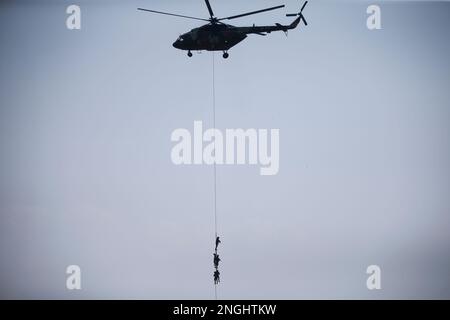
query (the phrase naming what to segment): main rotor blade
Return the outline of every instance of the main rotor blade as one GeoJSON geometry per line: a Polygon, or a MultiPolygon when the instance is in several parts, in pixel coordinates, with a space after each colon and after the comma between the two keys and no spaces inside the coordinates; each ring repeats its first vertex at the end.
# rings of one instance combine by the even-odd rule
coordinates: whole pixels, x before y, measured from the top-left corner
{"type": "Polygon", "coordinates": [[[256,14],[261,13],[278,9],[283,8],[286,6],[284,5],[280,5],[278,6],[269,8],[256,11],[246,13],[233,16],[223,18],[219,19],[219,21],[224,20],[229,20],[238,18],[247,16],[256,14]]]}
{"type": "Polygon", "coordinates": [[[212,19],[214,17],[214,13],[210,4],[209,0],[205,0],[209,13],[212,19]]]}
{"type": "Polygon", "coordinates": [[[207,19],[200,18],[188,16],[175,14],[163,12],[152,10],[142,8],[138,8],[138,10],[154,13],[159,14],[172,16],[184,18],[197,20],[206,21],[210,21],[207,19]]]}

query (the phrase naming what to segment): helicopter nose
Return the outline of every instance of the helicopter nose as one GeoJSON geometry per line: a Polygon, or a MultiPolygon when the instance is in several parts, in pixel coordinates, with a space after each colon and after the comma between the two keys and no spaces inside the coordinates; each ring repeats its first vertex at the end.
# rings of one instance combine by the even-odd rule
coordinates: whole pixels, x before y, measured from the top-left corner
{"type": "Polygon", "coordinates": [[[180,45],[180,44],[178,40],[173,43],[173,47],[179,49],[180,45]]]}

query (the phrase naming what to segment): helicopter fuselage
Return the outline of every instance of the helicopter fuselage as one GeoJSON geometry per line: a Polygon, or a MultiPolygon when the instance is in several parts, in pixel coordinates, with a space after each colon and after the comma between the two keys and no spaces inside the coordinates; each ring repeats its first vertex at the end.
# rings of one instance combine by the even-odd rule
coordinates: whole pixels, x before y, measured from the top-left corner
{"type": "Polygon", "coordinates": [[[233,47],[245,39],[246,39],[248,34],[256,34],[264,36],[272,32],[279,31],[288,32],[288,30],[295,29],[298,25],[302,17],[299,17],[289,25],[276,24],[271,26],[262,26],[238,27],[222,23],[210,23],[194,29],[180,36],[173,44],[174,47],[181,50],[187,50],[191,56],[190,51],[200,51],[204,50],[211,51],[224,51],[227,57],[226,51],[233,47]]]}
{"type": "Polygon", "coordinates": [[[181,50],[186,50],[199,51],[203,50],[212,51],[226,51],[228,50],[242,41],[247,38],[247,34],[240,29],[242,28],[224,24],[208,24],[201,27],[193,29],[189,32],[182,35],[173,43],[174,47],[181,50]]]}

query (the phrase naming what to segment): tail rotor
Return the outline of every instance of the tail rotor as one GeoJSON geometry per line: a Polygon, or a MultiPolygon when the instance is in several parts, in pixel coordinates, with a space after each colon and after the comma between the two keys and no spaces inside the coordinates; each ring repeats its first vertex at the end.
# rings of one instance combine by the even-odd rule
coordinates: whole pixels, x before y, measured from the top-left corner
{"type": "Polygon", "coordinates": [[[302,13],[308,2],[309,1],[305,1],[305,2],[302,7],[299,13],[289,14],[285,15],[288,17],[295,17],[299,16],[305,25],[306,27],[308,24],[302,13]]]}

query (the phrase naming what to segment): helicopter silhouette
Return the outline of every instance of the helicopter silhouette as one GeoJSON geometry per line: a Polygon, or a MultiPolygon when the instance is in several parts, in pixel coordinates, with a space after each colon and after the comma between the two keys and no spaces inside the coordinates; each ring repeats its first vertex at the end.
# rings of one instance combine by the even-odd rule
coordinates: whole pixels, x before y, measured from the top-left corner
{"type": "Polygon", "coordinates": [[[223,58],[227,59],[229,57],[228,50],[244,40],[250,34],[265,36],[271,32],[282,31],[287,34],[288,30],[295,29],[301,21],[307,26],[307,22],[302,13],[308,2],[307,0],[301,8],[300,12],[292,14],[287,14],[288,17],[298,17],[289,25],[282,25],[276,22],[275,26],[263,26],[237,27],[223,23],[224,20],[230,20],[274,10],[284,8],[285,4],[273,7],[232,16],[221,18],[215,16],[209,0],[205,0],[206,5],[209,12],[210,18],[206,19],[158,11],[142,8],[138,8],[138,10],[159,14],[184,18],[209,22],[209,23],[183,34],[173,43],[173,47],[181,50],[188,51],[187,55],[192,58],[192,51],[223,51],[223,58]]]}

